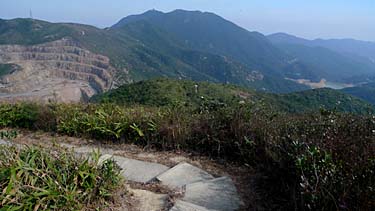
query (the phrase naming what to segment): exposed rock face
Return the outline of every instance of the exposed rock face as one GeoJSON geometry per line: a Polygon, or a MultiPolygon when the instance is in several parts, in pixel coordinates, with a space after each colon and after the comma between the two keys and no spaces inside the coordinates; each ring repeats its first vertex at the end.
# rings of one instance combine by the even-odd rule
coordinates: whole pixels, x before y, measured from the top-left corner
{"type": "Polygon", "coordinates": [[[0,78],[0,101],[8,100],[12,101],[17,100],[27,100],[46,101],[50,99],[56,100],[62,102],[78,102],[95,94],[96,93],[105,91],[111,88],[113,84],[113,80],[114,68],[110,65],[108,57],[96,54],[82,48],[79,44],[68,38],[65,38],[60,40],[38,45],[29,46],[11,45],[0,45],[0,63],[10,63],[19,65],[20,69],[10,74],[0,78]]]}

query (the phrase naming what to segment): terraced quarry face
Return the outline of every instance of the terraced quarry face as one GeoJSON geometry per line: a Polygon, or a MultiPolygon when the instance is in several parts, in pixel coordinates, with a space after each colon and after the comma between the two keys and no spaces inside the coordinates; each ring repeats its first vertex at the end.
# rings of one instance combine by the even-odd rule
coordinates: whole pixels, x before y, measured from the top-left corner
{"type": "Polygon", "coordinates": [[[20,67],[1,77],[0,78],[0,101],[10,101],[29,100],[45,102],[49,100],[55,100],[59,102],[77,102],[85,100],[95,94],[110,89],[113,83],[113,78],[114,68],[110,65],[108,57],[96,54],[82,48],[75,42],[67,38],[39,45],[24,46],[18,45],[0,45],[0,64],[14,64],[20,67]]]}

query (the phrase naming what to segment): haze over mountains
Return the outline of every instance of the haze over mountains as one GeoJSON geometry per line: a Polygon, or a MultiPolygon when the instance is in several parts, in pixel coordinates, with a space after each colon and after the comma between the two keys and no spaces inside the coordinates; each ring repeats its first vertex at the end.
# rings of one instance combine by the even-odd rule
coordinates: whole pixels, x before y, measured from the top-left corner
{"type": "Polygon", "coordinates": [[[33,98],[37,95],[41,99],[49,99],[53,96],[59,96],[66,101],[77,101],[77,99],[86,99],[95,94],[115,88],[122,84],[159,77],[164,77],[234,84],[261,91],[282,93],[305,90],[315,87],[329,86],[342,88],[370,82],[375,79],[375,43],[352,40],[308,40],[285,34],[277,34],[266,36],[257,32],[250,32],[212,13],[178,10],[168,13],[152,10],[139,15],[128,16],[107,29],[99,29],[88,25],[64,23],[52,23],[31,19],[0,20],[0,93],[0,99],[29,96],[33,98]],[[68,97],[65,92],[77,93],[68,97]]]}

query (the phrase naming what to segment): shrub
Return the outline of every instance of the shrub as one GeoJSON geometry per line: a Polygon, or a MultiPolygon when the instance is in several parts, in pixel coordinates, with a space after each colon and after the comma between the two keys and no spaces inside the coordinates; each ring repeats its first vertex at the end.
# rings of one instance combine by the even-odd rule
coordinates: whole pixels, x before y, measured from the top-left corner
{"type": "MultiPolygon", "coordinates": [[[[202,102],[199,107],[193,108],[177,105],[167,108],[154,108],[135,106],[127,108],[110,104],[86,105],[60,105],[34,106],[35,112],[25,109],[18,110],[4,106],[0,107],[5,113],[0,114],[0,122],[7,122],[1,126],[13,126],[39,128],[34,126],[44,118],[50,119],[49,127],[40,127],[50,131],[53,127],[60,133],[77,136],[84,136],[100,140],[104,139],[137,144],[143,146],[152,146],[160,149],[169,150],[177,149],[206,155],[252,166],[262,176],[256,182],[261,198],[260,203],[268,202],[263,205],[269,209],[288,209],[313,210],[352,209],[371,210],[375,205],[375,117],[346,114],[323,110],[315,113],[293,114],[286,114],[275,112],[260,105],[246,105],[228,106],[210,102],[202,102]],[[15,118],[11,116],[32,116],[33,118],[15,118]],[[49,115],[44,116],[40,111],[49,111],[49,115]],[[19,119],[30,122],[20,123],[19,119]],[[36,113],[36,117],[28,114],[36,113]]],[[[20,104],[20,108],[28,106],[20,104]]]]}
{"type": "Polygon", "coordinates": [[[0,126],[7,127],[16,127],[31,128],[36,121],[38,116],[38,111],[39,107],[35,104],[29,103],[20,103],[16,104],[0,104],[0,126]]]}

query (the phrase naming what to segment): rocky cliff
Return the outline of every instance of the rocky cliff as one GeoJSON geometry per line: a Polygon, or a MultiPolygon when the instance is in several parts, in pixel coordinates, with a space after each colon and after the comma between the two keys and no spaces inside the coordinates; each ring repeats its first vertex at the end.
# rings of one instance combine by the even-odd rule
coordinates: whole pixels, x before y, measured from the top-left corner
{"type": "Polygon", "coordinates": [[[0,101],[19,100],[31,100],[42,101],[55,100],[63,102],[78,102],[86,99],[94,94],[108,90],[113,86],[113,81],[114,69],[110,64],[108,57],[96,54],[84,49],[76,42],[69,38],[65,38],[60,40],[38,45],[23,46],[21,45],[0,45],[0,63],[7,64],[16,64],[19,68],[11,73],[0,78],[0,101]]]}

